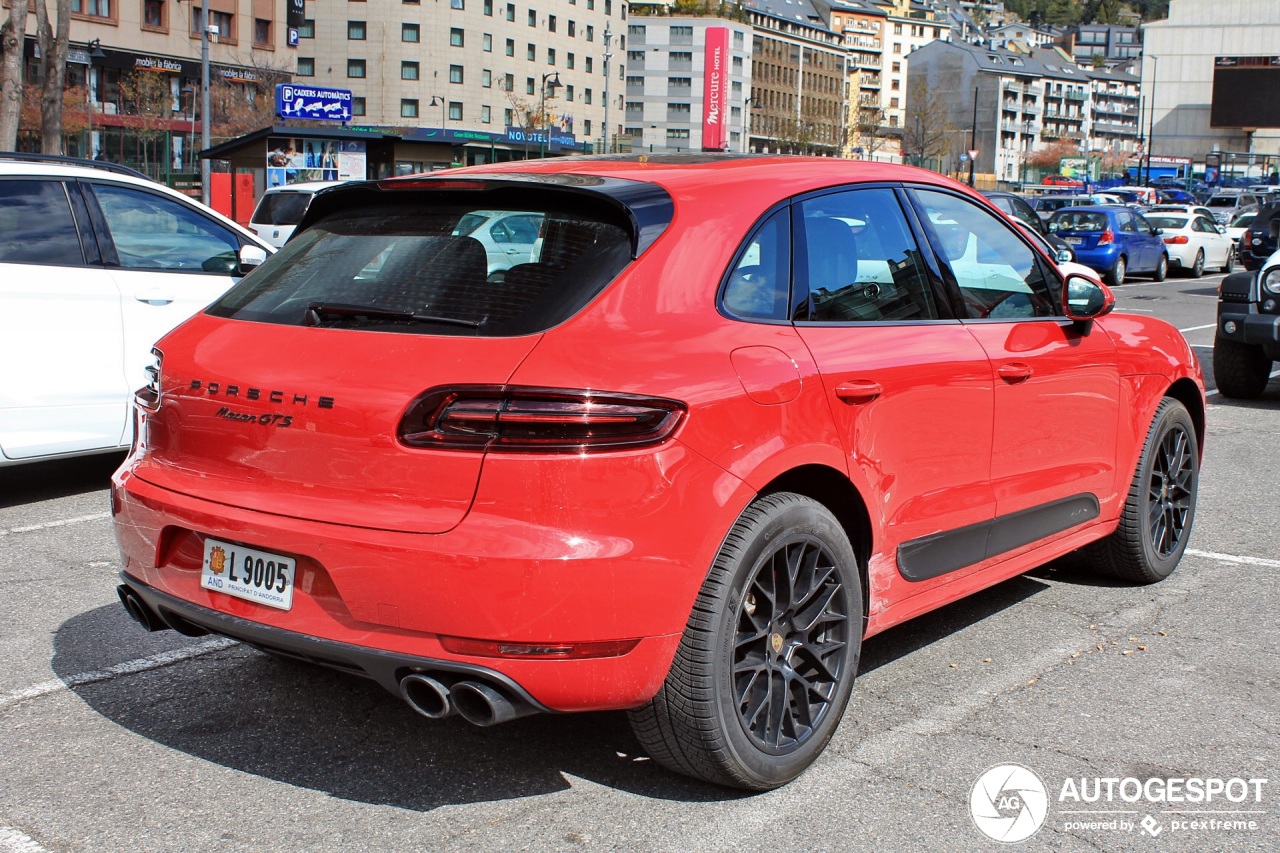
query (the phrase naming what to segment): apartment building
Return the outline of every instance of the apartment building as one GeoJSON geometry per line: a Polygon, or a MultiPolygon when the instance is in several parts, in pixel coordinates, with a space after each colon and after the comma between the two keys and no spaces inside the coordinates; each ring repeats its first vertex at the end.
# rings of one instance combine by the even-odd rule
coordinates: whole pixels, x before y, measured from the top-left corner
{"type": "Polygon", "coordinates": [[[937,0],[874,0],[887,12],[887,29],[884,39],[884,87],[882,91],[882,103],[889,128],[902,128],[905,124],[905,112],[909,58],[916,50],[936,41],[951,41],[951,23],[946,4],[937,0]]]}
{"type": "MultiPolygon", "coordinates": [[[[200,1],[168,2],[161,0],[71,0],[67,86],[87,86],[87,108],[75,123],[86,125],[83,133],[69,133],[64,141],[69,154],[90,157],[99,156],[146,170],[157,178],[171,172],[194,172],[192,139],[198,139],[201,68],[200,1]],[[145,113],[146,128],[140,133],[139,112],[145,113]]],[[[210,0],[210,24],[218,29],[210,49],[211,89],[218,94],[214,104],[265,103],[275,83],[289,80],[294,68],[294,51],[287,46],[285,4],[269,0],[210,0]]],[[[27,82],[39,80],[34,6],[28,21],[24,51],[27,82]]]]}
{"type": "Polygon", "coordinates": [[[745,151],[752,111],[745,104],[752,77],[752,27],[745,22],[716,17],[693,17],[638,14],[635,5],[628,25],[622,139],[634,152],[682,152],[708,150],[745,151]]]}
{"type": "Polygon", "coordinates": [[[831,4],[831,29],[841,35],[848,55],[848,89],[849,95],[847,156],[869,159],[883,159],[882,151],[888,140],[882,108],[882,95],[884,75],[884,39],[889,13],[869,0],[834,0],[831,4]]]}
{"type": "MultiPolygon", "coordinates": [[[[370,126],[433,129],[448,149],[443,162],[457,156],[469,163],[583,149],[589,140],[603,148],[606,90],[620,108],[625,63],[615,59],[627,51],[627,4],[618,0],[536,0],[520,3],[492,0],[306,0],[306,20],[299,34],[297,81],[352,90],[355,123],[370,126]],[[610,81],[605,78],[606,33],[613,57],[610,81]]],[[[432,167],[433,162],[397,164],[403,171],[432,167]]]]}

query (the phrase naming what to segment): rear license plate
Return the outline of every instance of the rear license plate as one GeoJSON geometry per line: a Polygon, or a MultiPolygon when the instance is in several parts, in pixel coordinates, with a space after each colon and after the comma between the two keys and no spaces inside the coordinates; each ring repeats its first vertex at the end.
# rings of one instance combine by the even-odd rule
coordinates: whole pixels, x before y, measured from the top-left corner
{"type": "Polygon", "coordinates": [[[1081,245],[1083,242],[1083,238],[1079,237],[1066,237],[1062,239],[1067,243],[1073,245],[1081,245]]]}
{"type": "Polygon", "coordinates": [[[291,558],[212,539],[206,539],[201,574],[201,587],[282,610],[291,610],[293,596],[296,561],[291,558]]]}

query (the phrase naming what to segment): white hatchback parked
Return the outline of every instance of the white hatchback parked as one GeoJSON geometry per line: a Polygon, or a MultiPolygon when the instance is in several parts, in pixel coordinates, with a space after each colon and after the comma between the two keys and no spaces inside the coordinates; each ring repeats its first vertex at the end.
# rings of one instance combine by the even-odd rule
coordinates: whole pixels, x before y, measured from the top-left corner
{"type": "Polygon", "coordinates": [[[146,383],[152,348],[159,338],[215,299],[274,249],[230,220],[184,196],[123,167],[89,161],[8,153],[0,156],[0,466],[127,448],[133,437],[129,406],[133,391],[146,383]]]}

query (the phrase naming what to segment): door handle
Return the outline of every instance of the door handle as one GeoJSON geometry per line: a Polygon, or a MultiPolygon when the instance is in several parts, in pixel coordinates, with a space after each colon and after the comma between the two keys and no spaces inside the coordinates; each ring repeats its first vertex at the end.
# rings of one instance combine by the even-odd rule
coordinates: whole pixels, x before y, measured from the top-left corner
{"type": "Polygon", "coordinates": [[[153,295],[151,296],[136,296],[135,299],[140,302],[155,306],[159,306],[171,304],[174,300],[171,298],[164,298],[153,295]]]}
{"type": "Polygon", "coordinates": [[[1016,362],[1001,365],[997,370],[997,372],[1001,379],[1010,384],[1017,384],[1023,382],[1031,376],[1032,370],[1030,366],[1024,363],[1016,362]]]}
{"type": "Polygon", "coordinates": [[[834,390],[835,395],[844,402],[851,404],[863,404],[873,401],[883,393],[883,387],[877,382],[870,380],[853,380],[837,385],[834,390]]]}

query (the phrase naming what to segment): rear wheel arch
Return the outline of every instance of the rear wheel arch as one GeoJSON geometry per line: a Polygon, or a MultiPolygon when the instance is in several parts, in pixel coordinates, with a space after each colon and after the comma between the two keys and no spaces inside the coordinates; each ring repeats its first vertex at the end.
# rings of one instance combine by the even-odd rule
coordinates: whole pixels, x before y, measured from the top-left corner
{"type": "Polygon", "coordinates": [[[868,567],[874,544],[874,533],[866,501],[844,473],[820,464],[810,464],[791,469],[776,477],[759,490],[759,496],[780,492],[788,492],[803,495],[825,506],[839,521],[853,548],[858,564],[858,569],[862,590],[864,629],[870,606],[868,567]]]}

